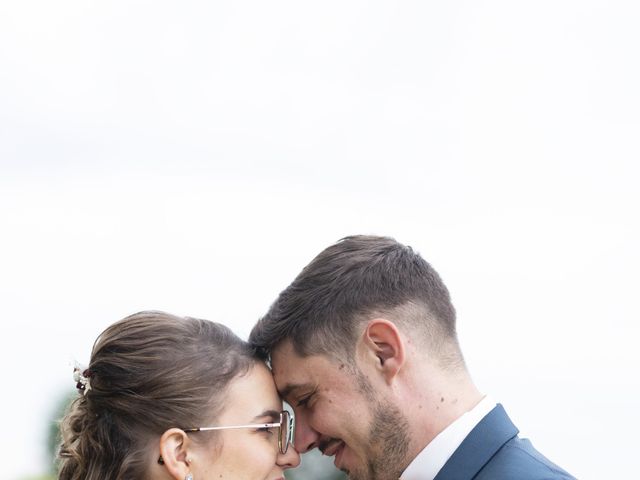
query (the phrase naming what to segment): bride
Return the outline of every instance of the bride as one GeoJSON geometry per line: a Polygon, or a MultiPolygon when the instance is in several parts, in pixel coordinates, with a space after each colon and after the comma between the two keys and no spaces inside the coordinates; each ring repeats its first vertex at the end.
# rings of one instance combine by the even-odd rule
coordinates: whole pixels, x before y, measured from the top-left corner
{"type": "Polygon", "coordinates": [[[59,480],[102,480],[106,479],[195,480],[220,479],[268,480],[284,479],[284,470],[299,465],[299,456],[291,444],[291,421],[278,396],[270,373],[264,363],[255,357],[250,347],[223,325],[205,320],[178,317],[160,312],[148,311],[132,315],[108,327],[95,342],[88,368],[74,371],[79,393],[61,422],[61,444],[59,452],[59,480]]]}

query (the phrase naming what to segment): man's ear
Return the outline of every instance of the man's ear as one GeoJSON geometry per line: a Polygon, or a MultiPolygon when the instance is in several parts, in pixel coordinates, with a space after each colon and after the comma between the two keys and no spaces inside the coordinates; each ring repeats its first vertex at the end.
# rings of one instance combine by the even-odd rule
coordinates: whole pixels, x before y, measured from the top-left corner
{"type": "Polygon", "coordinates": [[[185,432],[177,428],[171,428],[163,433],[160,439],[159,447],[160,449],[160,457],[158,461],[169,473],[175,480],[183,480],[190,471],[189,463],[190,459],[188,455],[189,439],[185,432]]]}
{"type": "Polygon", "coordinates": [[[369,359],[373,359],[376,363],[376,368],[384,377],[386,383],[390,384],[405,363],[405,352],[403,339],[401,334],[395,324],[385,319],[380,318],[376,318],[367,323],[361,338],[361,346],[369,359]]]}

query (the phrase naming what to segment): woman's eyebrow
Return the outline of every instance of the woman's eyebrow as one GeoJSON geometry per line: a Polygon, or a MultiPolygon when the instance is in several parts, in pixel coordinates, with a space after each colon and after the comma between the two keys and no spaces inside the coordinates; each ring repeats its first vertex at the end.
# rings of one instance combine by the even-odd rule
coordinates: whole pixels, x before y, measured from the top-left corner
{"type": "Polygon", "coordinates": [[[272,410],[266,410],[261,413],[255,416],[252,421],[257,421],[257,420],[265,417],[269,417],[273,419],[274,421],[279,419],[280,417],[280,411],[272,410]]]}

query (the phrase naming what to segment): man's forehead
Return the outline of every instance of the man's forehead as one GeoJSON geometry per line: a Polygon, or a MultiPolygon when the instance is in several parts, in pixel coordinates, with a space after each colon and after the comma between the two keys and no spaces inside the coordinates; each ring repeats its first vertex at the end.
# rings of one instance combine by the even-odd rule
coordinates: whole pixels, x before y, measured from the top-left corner
{"type": "Polygon", "coordinates": [[[290,340],[285,340],[274,347],[271,353],[271,366],[274,377],[279,376],[289,376],[294,372],[304,367],[306,358],[300,356],[295,350],[290,340]]]}
{"type": "Polygon", "coordinates": [[[319,381],[318,375],[322,374],[318,363],[322,363],[322,359],[315,355],[307,356],[302,356],[296,352],[291,342],[287,340],[276,346],[271,353],[271,366],[274,379],[278,391],[283,397],[292,392],[301,388],[307,388],[311,385],[315,385],[319,381]]]}

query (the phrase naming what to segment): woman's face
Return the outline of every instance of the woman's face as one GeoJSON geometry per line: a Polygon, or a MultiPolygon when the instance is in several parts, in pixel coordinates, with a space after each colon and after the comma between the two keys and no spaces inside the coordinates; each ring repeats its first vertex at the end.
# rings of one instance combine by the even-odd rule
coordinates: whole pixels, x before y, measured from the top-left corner
{"type": "MultiPolygon", "coordinates": [[[[278,480],[284,479],[284,470],[298,466],[300,461],[299,455],[291,444],[285,454],[280,453],[278,445],[278,428],[268,430],[248,428],[223,430],[217,432],[217,437],[213,442],[215,446],[200,445],[191,467],[194,479],[203,480],[211,479],[278,480]]],[[[282,403],[277,393],[271,373],[263,363],[257,363],[247,374],[234,379],[229,386],[224,400],[226,407],[219,416],[215,426],[227,426],[278,422],[282,403]]]]}

